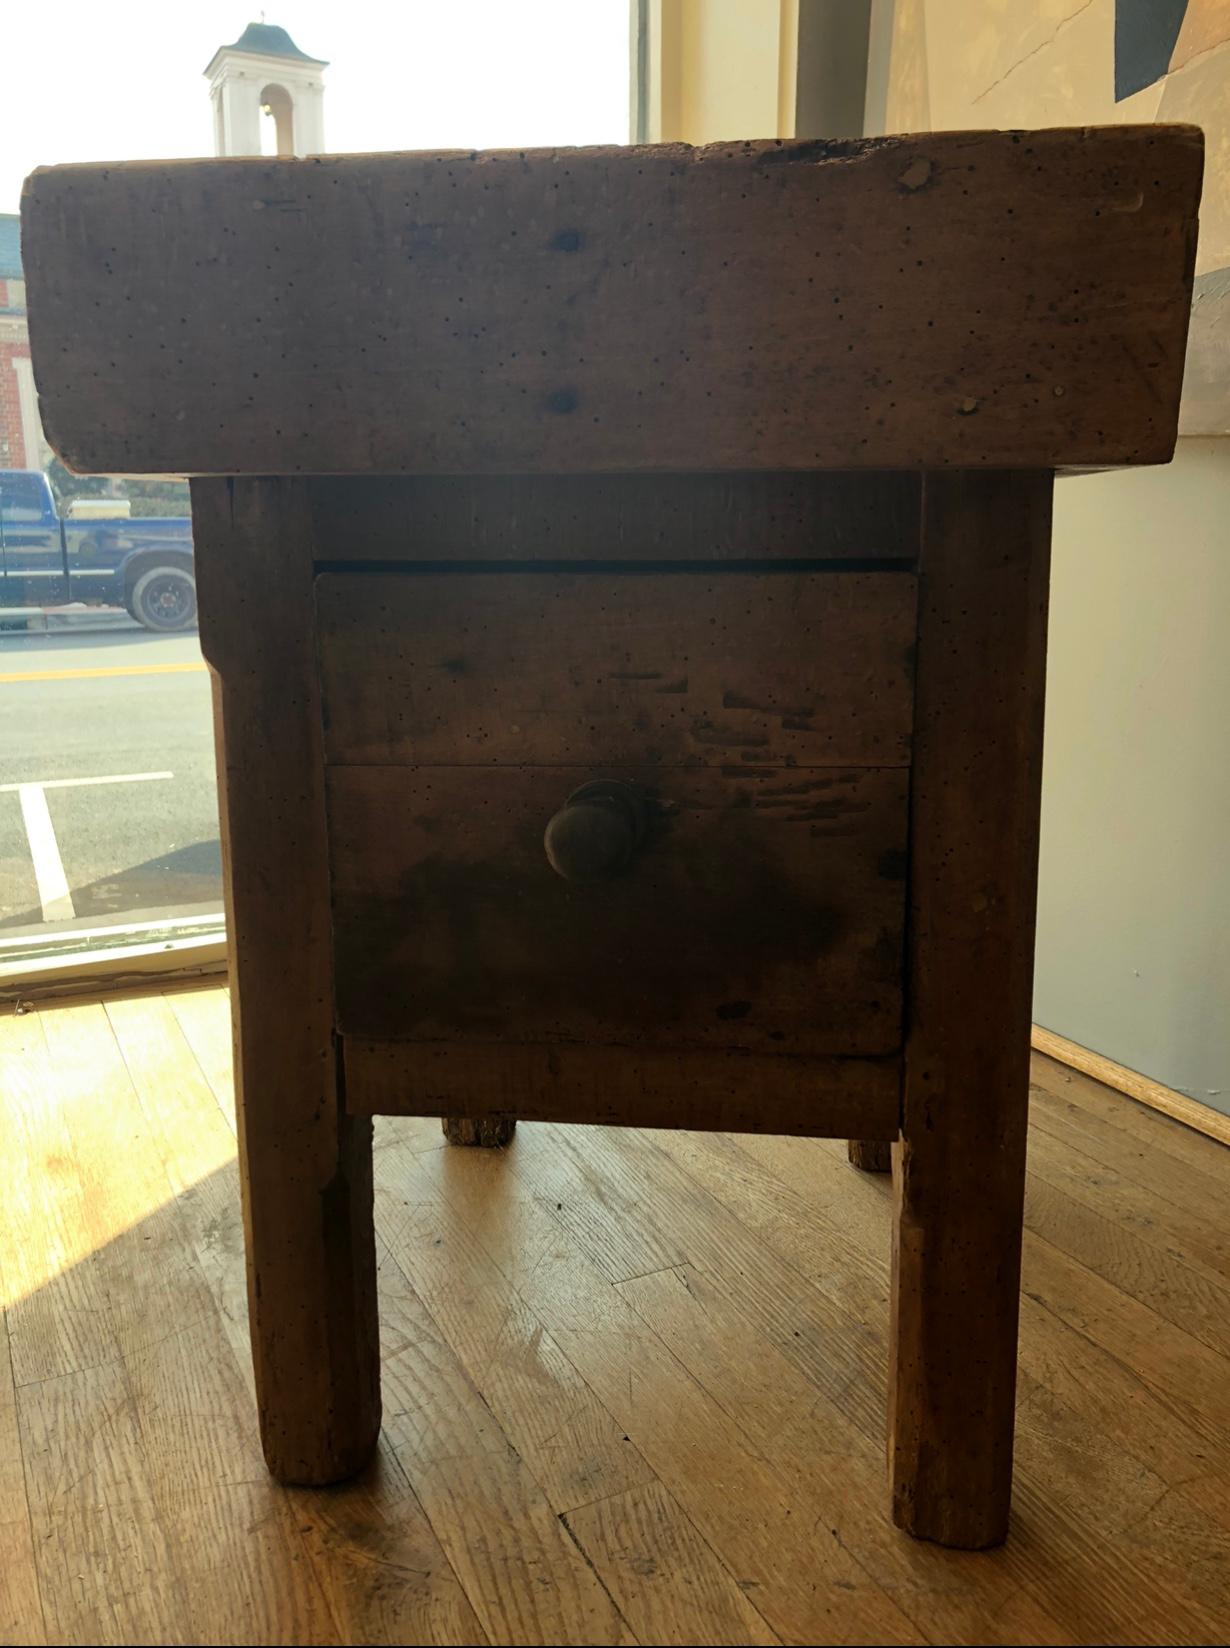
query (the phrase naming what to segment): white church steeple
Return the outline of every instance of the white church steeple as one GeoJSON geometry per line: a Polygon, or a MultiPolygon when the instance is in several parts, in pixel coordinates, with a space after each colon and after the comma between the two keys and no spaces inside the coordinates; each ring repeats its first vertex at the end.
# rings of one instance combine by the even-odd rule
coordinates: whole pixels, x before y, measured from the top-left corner
{"type": "Polygon", "coordinates": [[[214,148],[218,156],[262,154],[262,120],[271,120],[273,142],[266,145],[280,155],[304,156],[324,152],[322,71],[328,65],[301,52],[283,28],[263,22],[249,24],[237,41],[217,49],[206,70],[214,112],[214,148]]]}

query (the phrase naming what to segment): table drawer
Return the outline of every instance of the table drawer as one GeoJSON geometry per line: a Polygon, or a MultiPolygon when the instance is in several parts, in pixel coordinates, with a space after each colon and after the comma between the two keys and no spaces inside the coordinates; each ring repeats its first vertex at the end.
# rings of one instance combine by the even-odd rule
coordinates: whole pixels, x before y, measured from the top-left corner
{"type": "Polygon", "coordinates": [[[909,758],[916,579],[909,573],[486,571],[475,574],[422,572],[326,574],[316,585],[326,756],[331,763],[572,765],[599,764],[826,766],[903,765],[909,758]]]}
{"type": "MultiPolygon", "coordinates": [[[[568,572],[327,574],[317,584],[338,1027],[347,1037],[457,1045],[598,1046],[804,1056],[880,1056],[900,1048],[915,579],[908,573],[568,572]],[[635,811],[640,838],[610,874],[586,877],[545,850],[544,832],[581,786],[613,781],[619,806],[635,811]]],[[[608,828],[605,790],[597,814],[569,810],[560,827],[568,831],[608,828]]]]}
{"type": "Polygon", "coordinates": [[[548,864],[543,828],[590,769],[354,768],[331,769],[328,796],[338,1023],[342,1031],[366,1036],[534,1043],[596,1042],[818,1053],[881,1053],[899,1046],[907,775],[903,770],[759,771],[624,769],[622,776],[642,787],[651,813],[646,837],[623,874],[581,886],[565,880],[548,864]]]}

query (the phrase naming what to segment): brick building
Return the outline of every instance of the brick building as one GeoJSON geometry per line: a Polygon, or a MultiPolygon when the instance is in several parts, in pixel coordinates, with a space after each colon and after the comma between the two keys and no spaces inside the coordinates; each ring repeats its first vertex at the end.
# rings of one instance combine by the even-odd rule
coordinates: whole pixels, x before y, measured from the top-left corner
{"type": "Polygon", "coordinates": [[[19,217],[0,213],[0,469],[42,468],[42,434],[31,366],[26,314],[25,285],[20,255],[19,217]]]}

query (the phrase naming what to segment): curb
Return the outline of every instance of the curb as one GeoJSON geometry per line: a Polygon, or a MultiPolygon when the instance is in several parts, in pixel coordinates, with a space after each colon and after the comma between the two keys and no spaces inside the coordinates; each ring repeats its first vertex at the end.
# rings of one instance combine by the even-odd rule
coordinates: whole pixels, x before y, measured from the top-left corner
{"type": "Polygon", "coordinates": [[[121,608],[94,608],[81,605],[55,608],[26,607],[0,608],[0,626],[7,632],[42,633],[76,630],[128,629],[141,627],[121,608]]]}

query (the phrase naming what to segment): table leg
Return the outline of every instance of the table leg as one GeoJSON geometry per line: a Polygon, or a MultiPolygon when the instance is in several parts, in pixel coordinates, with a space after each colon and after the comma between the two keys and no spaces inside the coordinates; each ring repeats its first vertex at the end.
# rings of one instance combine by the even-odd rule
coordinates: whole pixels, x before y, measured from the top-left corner
{"type": "Polygon", "coordinates": [[[895,1224],[890,1385],[890,1465],[894,1519],[912,1534],[964,1549],[992,1545],[1006,1536],[1011,1488],[1042,735],[1051,476],[1034,472],[960,472],[926,477],[918,644],[907,985],[909,1009],[901,1138],[894,1147],[895,1224]]]}
{"type": "Polygon", "coordinates": [[[444,1117],[442,1121],[442,1129],[449,1144],[465,1146],[500,1147],[508,1145],[513,1137],[516,1124],[515,1119],[490,1117],[472,1119],[463,1117],[444,1117]]]}
{"type": "Polygon", "coordinates": [[[263,1448],[270,1471],[284,1483],[325,1484],[361,1469],[374,1448],[380,1425],[379,1358],[373,1215],[371,1120],[346,1115],[334,1027],[321,724],[312,649],[312,551],[302,486],[292,481],[211,480],[192,483],[203,649],[213,669],[236,1071],[236,1102],[253,1355],[263,1448]]]}

